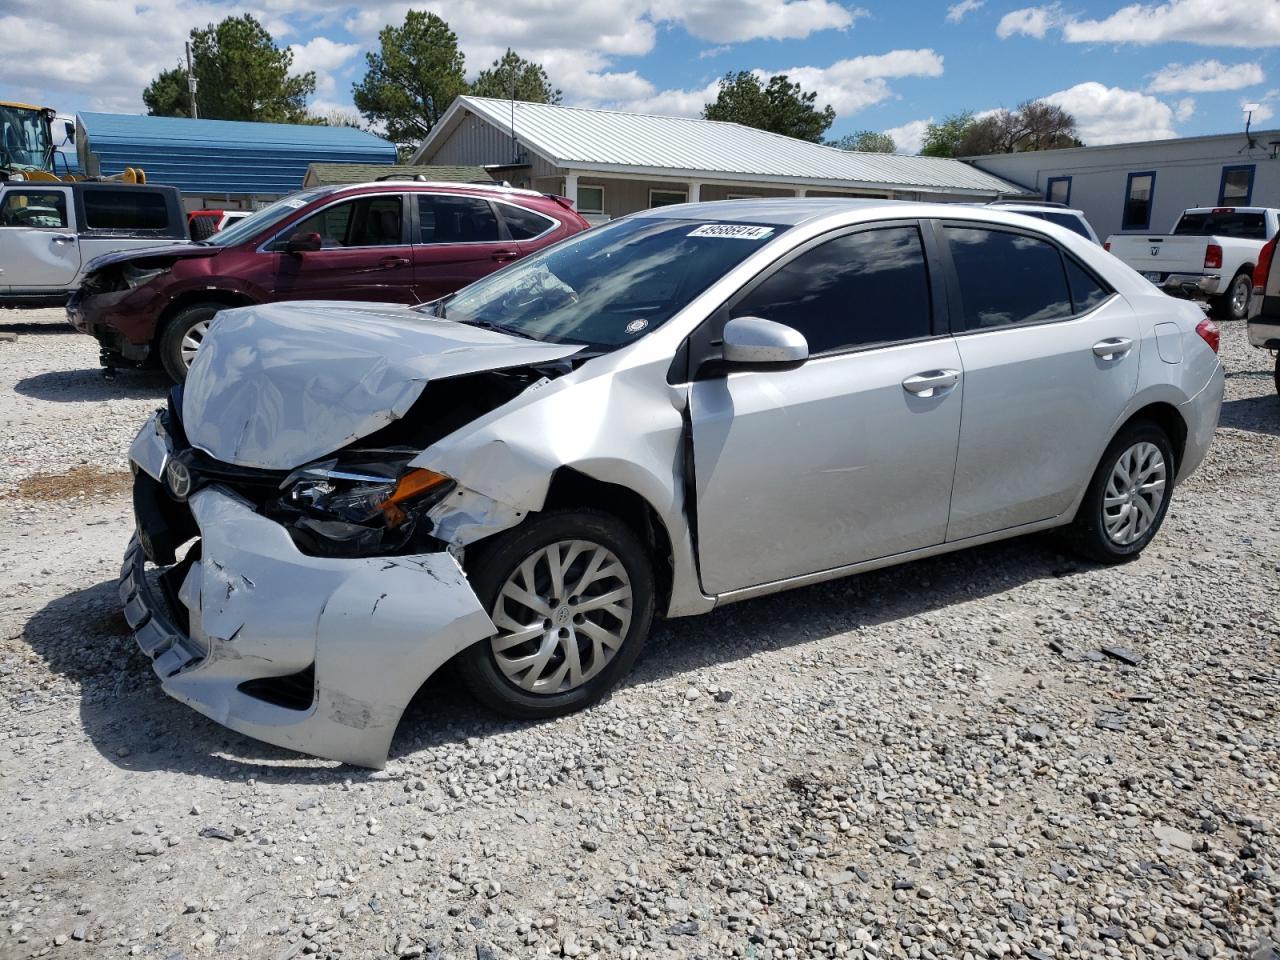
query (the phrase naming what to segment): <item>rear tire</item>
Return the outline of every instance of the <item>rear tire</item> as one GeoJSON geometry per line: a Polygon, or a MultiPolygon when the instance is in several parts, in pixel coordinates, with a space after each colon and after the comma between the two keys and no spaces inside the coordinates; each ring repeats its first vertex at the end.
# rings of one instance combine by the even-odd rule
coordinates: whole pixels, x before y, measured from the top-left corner
{"type": "Polygon", "coordinates": [[[535,515],[519,527],[473,547],[466,564],[473,589],[501,632],[466,648],[456,659],[463,681],[479,701],[503,716],[525,720],[564,715],[597,703],[628,673],[640,653],[651,628],[655,606],[655,581],[649,553],[631,529],[614,515],[594,510],[557,510],[535,515]]]}
{"type": "Polygon", "coordinates": [[[219,312],[227,307],[224,303],[204,302],[187,306],[174,315],[166,325],[159,341],[159,353],[162,366],[173,381],[180,384],[185,380],[190,364],[214,317],[219,312]]]}
{"type": "Polygon", "coordinates": [[[1124,562],[1137,557],[1160,529],[1173,493],[1175,466],[1172,445],[1164,430],[1150,421],[1138,420],[1126,425],[1109,445],[1091,479],[1086,493],[1067,535],[1070,545],[1079,553],[1093,561],[1109,564],[1124,562]]]}
{"type": "Polygon", "coordinates": [[[1232,280],[1225,293],[1214,301],[1214,311],[1220,319],[1241,321],[1247,319],[1252,292],[1252,273],[1248,271],[1240,271],[1232,280]]]}

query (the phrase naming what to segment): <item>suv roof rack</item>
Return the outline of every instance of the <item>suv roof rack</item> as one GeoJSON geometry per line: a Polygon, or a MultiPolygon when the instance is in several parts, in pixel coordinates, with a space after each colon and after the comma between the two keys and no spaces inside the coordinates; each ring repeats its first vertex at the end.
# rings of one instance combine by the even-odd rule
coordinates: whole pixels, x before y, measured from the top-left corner
{"type": "Polygon", "coordinates": [[[381,182],[401,180],[417,183],[427,186],[450,188],[475,188],[532,196],[543,196],[539,191],[516,188],[505,182],[500,183],[488,181],[432,181],[422,174],[389,174],[377,178],[374,182],[381,182]]]}
{"type": "Polygon", "coordinates": [[[1005,199],[1001,200],[990,201],[985,205],[994,206],[1015,205],[1048,207],[1055,208],[1070,209],[1066,203],[1043,200],[1027,200],[1005,199]]]}

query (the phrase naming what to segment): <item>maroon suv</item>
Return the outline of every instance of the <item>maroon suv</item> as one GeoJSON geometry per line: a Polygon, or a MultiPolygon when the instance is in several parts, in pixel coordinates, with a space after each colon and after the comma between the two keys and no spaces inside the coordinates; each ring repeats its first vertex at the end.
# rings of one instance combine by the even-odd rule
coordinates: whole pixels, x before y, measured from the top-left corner
{"type": "Polygon", "coordinates": [[[589,227],[566,199],[507,187],[383,180],[370,184],[318,188],[294,194],[196,244],[110,254],[89,263],[82,286],[68,301],[68,318],[75,328],[100,340],[103,366],[140,365],[157,360],[175,381],[181,381],[214,315],[224,308],[282,300],[350,300],[414,304],[435,300],[525,255],[589,227]]]}

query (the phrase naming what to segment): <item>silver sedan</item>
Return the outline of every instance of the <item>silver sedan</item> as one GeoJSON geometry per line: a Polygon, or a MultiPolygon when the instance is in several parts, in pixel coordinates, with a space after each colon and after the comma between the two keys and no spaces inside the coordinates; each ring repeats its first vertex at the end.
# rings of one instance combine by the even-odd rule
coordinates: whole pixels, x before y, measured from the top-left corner
{"type": "Polygon", "coordinates": [[[612,690],[638,657],[655,618],[695,615],[729,602],[1054,527],[1087,557],[1106,564],[1134,558],[1158,532],[1176,487],[1205,457],[1224,392],[1215,328],[1193,304],[1169,298],[1099,248],[1065,229],[995,208],[838,200],[762,200],[667,206],[584,232],[424,308],[300,301],[223,311],[196,356],[184,389],[146,424],[132,447],[139,534],[128,550],[120,589],[127,616],[167,692],[236,731],[323,757],[380,767],[404,707],[426,678],[451,659],[479,699],[509,717],[540,718],[586,707],[612,690]]]}

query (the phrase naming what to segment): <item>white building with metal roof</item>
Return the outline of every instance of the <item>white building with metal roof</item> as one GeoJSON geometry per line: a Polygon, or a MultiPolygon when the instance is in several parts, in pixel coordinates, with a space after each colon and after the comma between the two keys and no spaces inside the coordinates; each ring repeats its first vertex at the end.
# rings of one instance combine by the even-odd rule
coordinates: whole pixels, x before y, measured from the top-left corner
{"type": "Polygon", "coordinates": [[[606,219],[665,204],[748,197],[841,196],[917,200],[981,201],[1026,194],[1024,189],[997,176],[953,159],[850,152],[727,122],[459,96],[412,157],[415,164],[476,164],[485,166],[492,176],[515,185],[568,196],[585,216],[606,219]]]}

